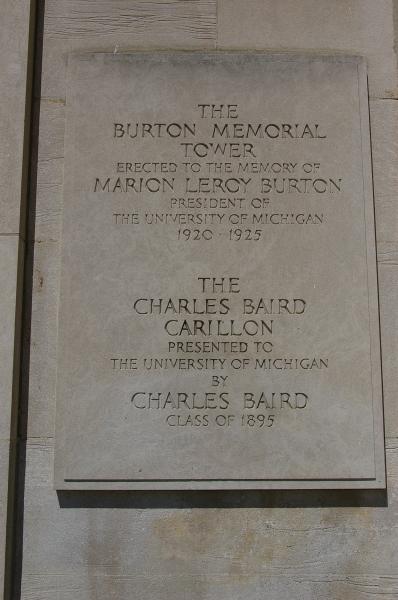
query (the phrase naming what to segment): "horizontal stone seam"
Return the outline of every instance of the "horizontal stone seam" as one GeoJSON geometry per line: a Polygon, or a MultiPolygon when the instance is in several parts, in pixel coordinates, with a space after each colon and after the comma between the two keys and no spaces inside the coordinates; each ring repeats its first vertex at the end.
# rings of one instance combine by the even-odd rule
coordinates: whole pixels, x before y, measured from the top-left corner
{"type": "MultiPolygon", "coordinates": [[[[66,97],[62,98],[58,97],[38,96],[34,99],[39,101],[53,104],[57,104],[65,106],[66,104],[66,97]]],[[[370,95],[368,99],[372,102],[381,101],[394,101],[392,102],[398,101],[398,96],[378,96],[370,95]]],[[[159,49],[155,49],[154,52],[159,51],[159,49]]],[[[188,51],[184,49],[183,49],[182,52],[188,51]]],[[[192,51],[191,48],[189,51],[192,51]]],[[[199,51],[203,52],[204,50],[199,51]]],[[[118,53],[121,54],[123,53],[118,53]]]]}
{"type": "Polygon", "coordinates": [[[25,239],[22,233],[16,232],[0,232],[0,237],[14,237],[19,238],[22,240],[24,240],[25,239]]]}

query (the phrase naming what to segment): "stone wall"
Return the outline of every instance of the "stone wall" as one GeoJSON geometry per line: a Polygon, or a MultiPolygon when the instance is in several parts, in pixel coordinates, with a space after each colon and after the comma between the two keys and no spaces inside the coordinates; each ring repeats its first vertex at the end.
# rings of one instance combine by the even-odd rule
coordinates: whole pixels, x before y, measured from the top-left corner
{"type": "Polygon", "coordinates": [[[398,2],[389,0],[134,0],[47,0],[39,15],[37,67],[42,70],[41,86],[36,80],[35,117],[37,140],[37,162],[34,154],[31,189],[27,263],[25,287],[27,323],[31,319],[29,346],[25,350],[20,429],[20,476],[17,537],[20,543],[14,567],[14,599],[20,590],[23,600],[155,600],[297,600],[367,600],[380,596],[387,600],[398,598],[398,378],[396,364],[398,333],[397,310],[398,278],[398,204],[395,191],[398,178],[398,78],[396,49],[398,30],[398,2]],[[388,495],[368,492],[169,492],[57,493],[52,489],[55,400],[57,321],[60,269],[59,255],[63,190],[63,146],[65,103],[66,60],[69,52],[87,49],[118,52],[130,49],[181,49],[304,50],[363,54],[368,60],[379,276],[388,480],[388,495]]]}
{"type": "Polygon", "coordinates": [[[2,96],[0,106],[0,179],[1,183],[0,202],[0,255],[1,273],[0,296],[1,315],[0,330],[0,590],[9,585],[8,577],[11,573],[15,466],[17,442],[17,418],[19,395],[20,365],[20,345],[24,255],[25,251],[25,224],[29,150],[31,80],[34,34],[34,3],[27,0],[18,0],[14,2],[3,2],[0,6],[0,84],[2,96]]]}

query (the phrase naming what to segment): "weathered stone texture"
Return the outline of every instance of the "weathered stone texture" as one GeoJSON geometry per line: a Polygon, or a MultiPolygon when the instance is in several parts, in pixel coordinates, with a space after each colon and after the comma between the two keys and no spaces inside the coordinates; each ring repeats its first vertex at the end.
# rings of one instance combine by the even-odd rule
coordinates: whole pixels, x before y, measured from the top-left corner
{"type": "Polygon", "coordinates": [[[26,164],[23,164],[23,157],[26,150],[26,139],[25,116],[29,120],[29,112],[26,108],[27,93],[30,14],[31,0],[16,0],[12,2],[2,1],[0,8],[1,35],[0,40],[0,85],[2,92],[2,99],[0,105],[0,127],[1,133],[0,162],[0,179],[2,184],[0,196],[0,233],[11,233],[18,234],[20,230],[20,220],[23,215],[22,205],[23,199],[23,192],[26,182],[26,164]]]}
{"type": "Polygon", "coordinates": [[[398,379],[397,366],[398,344],[398,319],[397,310],[398,288],[398,265],[383,262],[379,264],[379,284],[380,306],[381,338],[381,345],[383,361],[383,379],[384,395],[385,429],[387,437],[398,438],[398,405],[397,401],[398,393],[398,379]]]}
{"type": "Polygon", "coordinates": [[[8,500],[12,493],[12,485],[9,487],[9,466],[13,465],[16,433],[16,417],[15,413],[18,400],[18,381],[17,366],[19,362],[19,325],[20,299],[17,294],[21,260],[24,244],[17,235],[0,235],[0,270],[1,274],[0,297],[1,314],[0,327],[0,590],[4,584],[4,570],[6,547],[6,531],[11,519],[12,499],[9,506],[8,500]]]}
{"type": "Polygon", "coordinates": [[[9,440],[5,439],[0,439],[0,479],[1,483],[0,488],[0,569],[0,590],[4,590],[6,573],[5,572],[7,541],[9,544],[8,529],[9,520],[8,517],[9,471],[10,462],[10,458],[15,449],[15,444],[9,440]]]}
{"type": "Polygon", "coordinates": [[[40,352],[31,351],[29,374],[29,405],[22,407],[23,421],[27,420],[27,429],[28,437],[36,438],[52,436],[54,432],[55,412],[56,351],[57,329],[57,315],[59,287],[59,244],[55,241],[38,241],[34,243],[29,243],[29,259],[34,255],[32,308],[31,317],[31,349],[40,348],[40,352]]]}
{"type": "Polygon", "coordinates": [[[20,321],[21,297],[19,293],[20,287],[21,265],[23,254],[24,243],[18,235],[0,234],[0,261],[1,275],[0,298],[1,313],[0,332],[0,495],[0,589],[4,587],[6,546],[10,545],[5,533],[12,521],[14,457],[17,418],[20,347],[20,321]]]}
{"type": "MultiPolygon", "coordinates": [[[[37,196],[41,201],[37,203],[35,212],[34,233],[35,239],[42,241],[59,241],[61,226],[62,197],[64,142],[64,120],[65,104],[63,100],[47,100],[43,99],[40,104],[40,133],[38,151],[37,178],[37,196]]],[[[32,232],[28,232],[31,238],[32,232]]]]}
{"type": "Polygon", "coordinates": [[[1,311],[0,332],[0,439],[5,440],[10,439],[13,435],[10,429],[11,423],[12,399],[14,380],[13,374],[14,366],[14,358],[12,350],[15,340],[16,311],[18,271],[18,265],[23,245],[18,236],[10,235],[8,236],[0,236],[0,269],[1,273],[0,300],[1,311]]]}
{"type": "Polygon", "coordinates": [[[219,0],[216,32],[216,2],[82,1],[46,1],[43,78],[42,126],[39,143],[39,172],[37,206],[37,240],[46,239],[47,245],[38,244],[35,252],[31,362],[32,387],[29,409],[29,434],[26,476],[22,596],[23,600],[128,600],[132,599],[213,600],[281,600],[287,598],[309,600],[367,600],[378,597],[393,600],[398,596],[398,557],[396,537],[398,512],[398,433],[396,356],[397,352],[398,206],[396,195],[397,150],[395,100],[377,100],[371,104],[371,118],[378,247],[383,361],[387,442],[388,506],[371,506],[375,497],[364,493],[316,495],[246,493],[174,494],[123,494],[111,499],[108,494],[96,504],[91,493],[58,498],[52,487],[55,368],[56,319],[59,272],[58,254],[62,192],[63,122],[66,54],[71,50],[116,50],[136,48],[228,47],[246,49],[305,49],[362,53],[369,59],[369,80],[372,98],[395,98],[397,85],[396,57],[394,53],[393,8],[392,0],[246,0],[219,0]]]}
{"type": "Polygon", "coordinates": [[[396,166],[398,161],[398,102],[394,100],[378,100],[370,102],[370,115],[372,146],[373,168],[375,203],[376,231],[378,243],[393,242],[398,244],[398,217],[397,200],[398,174],[396,166]]]}
{"type": "Polygon", "coordinates": [[[369,62],[369,84],[371,96],[384,98],[397,97],[398,93],[397,65],[394,50],[393,4],[390,0],[332,0],[307,0],[301,3],[294,0],[265,1],[261,0],[221,0],[219,4],[218,21],[218,48],[295,49],[314,50],[328,52],[332,51],[357,52],[366,56],[369,62]]]}
{"type": "Polygon", "coordinates": [[[1,284],[0,289],[1,320],[0,325],[0,589],[2,594],[4,585],[5,550],[6,541],[10,548],[10,539],[6,537],[6,523],[12,523],[12,467],[8,476],[9,466],[13,464],[14,439],[16,434],[16,414],[18,398],[20,310],[21,289],[18,285],[21,272],[25,218],[25,205],[27,182],[27,164],[29,133],[29,113],[31,38],[34,3],[29,0],[16,0],[12,2],[4,1],[0,3],[0,86],[1,90],[0,121],[0,259],[1,284]]]}
{"type": "Polygon", "coordinates": [[[120,0],[114,1],[102,0],[94,2],[85,0],[49,0],[46,4],[46,11],[44,28],[45,42],[43,54],[43,68],[42,97],[54,99],[65,98],[66,66],[68,53],[79,50],[98,50],[116,52],[129,49],[168,48],[214,48],[216,39],[216,0],[132,0],[120,0]]]}
{"type": "Polygon", "coordinates": [[[366,492],[308,498],[305,494],[260,492],[246,493],[203,493],[162,494],[155,499],[152,492],[100,497],[96,508],[96,494],[60,495],[61,509],[56,494],[50,489],[53,452],[49,441],[33,440],[29,443],[25,535],[25,572],[22,597],[32,600],[50,600],[56,592],[62,600],[84,600],[129,599],[138,593],[144,600],[161,599],[186,600],[188,590],[191,598],[214,600],[252,598],[256,600],[290,598],[348,600],[366,600],[370,594],[393,600],[398,592],[398,554],[394,551],[398,513],[398,456],[396,447],[392,446],[387,450],[390,490],[389,507],[370,507],[366,492]]]}

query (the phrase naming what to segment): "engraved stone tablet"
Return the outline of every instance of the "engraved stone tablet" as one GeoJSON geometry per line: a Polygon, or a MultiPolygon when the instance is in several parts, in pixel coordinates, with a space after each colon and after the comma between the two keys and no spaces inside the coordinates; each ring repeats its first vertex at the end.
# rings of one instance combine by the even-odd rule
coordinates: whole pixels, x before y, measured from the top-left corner
{"type": "Polygon", "coordinates": [[[59,329],[55,481],[58,489],[360,488],[385,487],[378,311],[366,69],[359,57],[217,53],[143,53],[116,55],[95,53],[70,57],[68,82],[61,299],[59,329]]]}

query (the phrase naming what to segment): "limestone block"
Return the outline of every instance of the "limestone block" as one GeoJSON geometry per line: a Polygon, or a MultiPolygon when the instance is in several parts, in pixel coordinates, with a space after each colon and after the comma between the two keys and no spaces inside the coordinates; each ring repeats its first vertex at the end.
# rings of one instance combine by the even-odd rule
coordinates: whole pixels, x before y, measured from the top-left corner
{"type": "Polygon", "coordinates": [[[46,4],[44,35],[42,96],[57,99],[64,99],[66,94],[65,79],[67,55],[71,51],[94,50],[99,48],[104,51],[118,52],[135,49],[162,48],[214,48],[216,38],[216,19],[217,5],[216,0],[147,0],[135,1],[127,0],[86,2],[86,0],[49,0],[46,4]]]}
{"type": "Polygon", "coordinates": [[[290,492],[254,492],[243,494],[236,492],[182,494],[124,493],[120,494],[74,493],[58,498],[48,482],[53,456],[52,442],[34,441],[28,446],[25,534],[25,557],[22,600],[51,600],[56,593],[59,600],[86,600],[92,596],[99,600],[139,597],[148,600],[159,597],[186,600],[188,588],[190,598],[216,600],[250,598],[255,600],[289,598],[337,600],[362,599],[369,589],[392,600],[398,592],[398,558],[394,550],[398,512],[398,453],[395,445],[386,452],[389,475],[389,507],[368,502],[366,492],[345,492],[342,499],[336,491],[329,498],[303,492],[295,496],[290,492]],[[200,497],[205,507],[200,508],[200,497]]]}
{"type": "Polygon", "coordinates": [[[397,196],[398,182],[398,102],[391,100],[383,100],[370,102],[370,116],[372,147],[375,204],[376,232],[378,242],[398,242],[398,200],[397,196]]]}
{"type": "Polygon", "coordinates": [[[10,454],[14,450],[16,433],[19,373],[20,335],[21,318],[20,313],[20,290],[22,271],[21,267],[23,259],[24,244],[17,235],[0,235],[0,271],[1,275],[0,296],[1,317],[0,322],[0,589],[3,590],[6,543],[6,528],[8,511],[12,509],[14,501],[8,502],[13,491],[12,480],[14,472],[13,467],[10,471],[11,487],[9,485],[9,473],[10,454]]]}
{"type": "Polygon", "coordinates": [[[37,181],[35,204],[35,217],[34,236],[39,242],[59,240],[61,231],[62,196],[63,184],[64,130],[65,123],[64,118],[65,109],[63,101],[42,100],[40,110],[40,127],[38,148],[37,181]]]}
{"type": "Polygon", "coordinates": [[[0,298],[1,313],[0,328],[0,439],[7,440],[14,436],[14,432],[11,432],[12,401],[14,392],[14,369],[18,364],[18,348],[14,351],[14,344],[18,337],[16,330],[20,324],[17,302],[17,292],[18,276],[23,250],[23,245],[18,236],[11,235],[7,236],[2,235],[0,239],[0,269],[1,275],[0,298]],[[18,314],[18,322],[15,321],[18,314]]]}
{"type": "Polygon", "coordinates": [[[391,265],[398,265],[398,242],[379,242],[378,244],[377,259],[379,263],[391,265]]]}
{"type": "Polygon", "coordinates": [[[59,245],[55,242],[39,242],[34,245],[29,244],[30,254],[34,250],[33,289],[31,333],[31,349],[29,377],[29,407],[23,406],[23,413],[28,410],[29,414],[28,427],[28,437],[41,437],[52,436],[54,431],[56,361],[57,317],[57,306],[59,287],[59,271],[60,267],[59,252],[59,245]]]}
{"type": "Polygon", "coordinates": [[[398,317],[397,310],[398,288],[398,265],[387,263],[379,264],[379,287],[380,309],[381,333],[382,362],[383,366],[383,384],[386,437],[398,437],[398,405],[397,401],[398,393],[398,377],[397,366],[398,344],[398,317]]]}
{"type": "Polygon", "coordinates": [[[244,2],[240,0],[220,0],[218,6],[218,35],[217,39],[219,48],[275,49],[297,49],[323,51],[343,51],[363,54],[369,61],[369,82],[371,96],[382,97],[397,97],[397,85],[396,57],[394,51],[393,4],[391,0],[334,0],[308,0],[302,3],[295,0],[248,0],[244,2]]]}
{"type": "Polygon", "coordinates": [[[9,497],[9,466],[10,454],[15,450],[15,444],[9,440],[0,439],[0,590],[4,590],[4,581],[5,573],[4,569],[6,553],[6,543],[9,517],[8,514],[9,505],[8,501],[9,497]]]}
{"type": "Polygon", "coordinates": [[[2,25],[2,30],[0,38],[0,87],[2,91],[2,97],[0,105],[0,132],[1,136],[0,157],[0,179],[1,183],[0,202],[0,233],[19,233],[24,227],[20,223],[22,209],[21,203],[24,195],[26,171],[23,159],[26,142],[26,134],[25,127],[29,122],[29,114],[26,110],[26,98],[27,92],[30,9],[31,4],[30,0],[17,0],[10,2],[6,1],[1,3],[0,10],[0,21],[2,25]]]}

